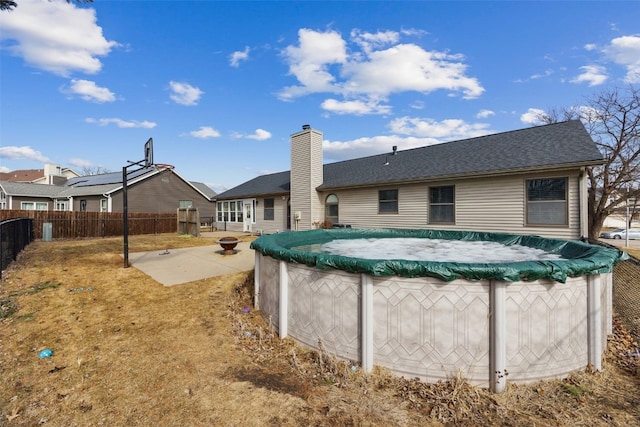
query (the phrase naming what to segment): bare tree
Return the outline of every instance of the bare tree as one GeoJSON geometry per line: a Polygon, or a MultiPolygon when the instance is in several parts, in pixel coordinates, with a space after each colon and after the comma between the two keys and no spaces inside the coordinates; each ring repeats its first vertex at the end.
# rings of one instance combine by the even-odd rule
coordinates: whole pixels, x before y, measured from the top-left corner
{"type": "Polygon", "coordinates": [[[640,196],[640,90],[632,84],[623,89],[617,88],[600,92],[587,100],[586,106],[552,109],[538,117],[544,123],[551,123],[563,120],[580,119],[598,146],[605,160],[603,165],[587,169],[589,185],[588,192],[589,218],[589,239],[596,239],[599,235],[605,219],[611,214],[625,210],[629,206],[633,218],[638,209],[637,201],[640,196]]]}
{"type": "MultiPolygon", "coordinates": [[[[12,10],[18,6],[16,1],[10,0],[0,0],[0,10],[12,10]]],[[[94,0],[76,0],[77,3],[90,3],[94,0]]],[[[71,0],[67,0],[68,3],[71,3],[71,0]]]]}
{"type": "Polygon", "coordinates": [[[101,166],[84,166],[86,167],[82,167],[81,174],[82,176],[95,175],[103,174],[111,172],[108,169],[101,166]]]}

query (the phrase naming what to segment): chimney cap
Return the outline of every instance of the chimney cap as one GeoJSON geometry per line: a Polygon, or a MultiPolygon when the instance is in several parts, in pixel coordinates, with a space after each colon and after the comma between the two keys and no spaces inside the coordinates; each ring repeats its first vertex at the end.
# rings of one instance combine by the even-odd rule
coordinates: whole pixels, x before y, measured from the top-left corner
{"type": "Polygon", "coordinates": [[[393,152],[393,155],[396,155],[397,150],[397,146],[395,144],[392,148],[393,152]]]}
{"type": "Polygon", "coordinates": [[[310,130],[311,128],[312,127],[308,124],[304,124],[303,126],[302,124],[302,129],[305,130],[310,130]]]}

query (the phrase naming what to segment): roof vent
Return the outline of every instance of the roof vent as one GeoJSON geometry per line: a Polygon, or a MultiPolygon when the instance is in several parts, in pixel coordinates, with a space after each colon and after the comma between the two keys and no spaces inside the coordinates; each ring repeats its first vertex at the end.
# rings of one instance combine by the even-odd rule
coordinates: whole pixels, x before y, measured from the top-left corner
{"type": "Polygon", "coordinates": [[[311,128],[312,127],[308,124],[304,124],[302,127],[303,130],[310,130],[311,128]]]}
{"type": "Polygon", "coordinates": [[[393,152],[393,155],[396,155],[397,153],[397,146],[393,146],[392,148],[393,152]]]}

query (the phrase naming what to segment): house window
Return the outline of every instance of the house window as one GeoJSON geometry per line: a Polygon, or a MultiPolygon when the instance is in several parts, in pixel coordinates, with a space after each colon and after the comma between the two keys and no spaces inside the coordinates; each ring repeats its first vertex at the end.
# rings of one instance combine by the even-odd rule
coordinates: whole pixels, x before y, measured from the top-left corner
{"type": "Polygon", "coordinates": [[[107,212],[108,210],[108,203],[107,199],[101,199],[100,202],[100,212],[107,212]]]}
{"type": "Polygon", "coordinates": [[[398,213],[398,189],[391,189],[389,190],[379,190],[379,213],[398,213]]]}
{"type": "Polygon", "coordinates": [[[535,179],[526,181],[526,211],[527,225],[568,225],[567,178],[551,178],[549,179],[535,179]]]}
{"type": "Polygon", "coordinates": [[[55,205],[55,210],[58,211],[68,211],[69,209],[69,201],[67,200],[56,200],[55,205]]]}
{"type": "Polygon", "coordinates": [[[87,209],[87,201],[86,199],[82,199],[81,201],[80,199],[80,203],[79,207],[80,211],[86,211],[87,209]]]}
{"type": "Polygon", "coordinates": [[[179,203],[179,208],[183,208],[184,209],[189,208],[193,208],[193,202],[190,200],[180,200],[179,203]]]}
{"type": "Polygon", "coordinates": [[[238,222],[243,222],[243,210],[242,201],[236,201],[237,223],[238,222]]]}
{"type": "Polygon", "coordinates": [[[454,186],[442,186],[438,187],[429,187],[429,223],[455,223],[455,193],[454,186]]]}
{"type": "Polygon", "coordinates": [[[30,210],[47,211],[48,209],[48,203],[44,202],[21,202],[21,209],[24,210],[30,210]]]}
{"type": "Polygon", "coordinates": [[[0,209],[6,209],[6,195],[4,192],[0,192],[0,209]]]}
{"type": "Polygon", "coordinates": [[[335,224],[339,222],[339,210],[338,206],[339,198],[334,194],[330,194],[325,201],[325,221],[332,223],[330,224],[335,224]]]}
{"type": "Polygon", "coordinates": [[[243,222],[242,200],[235,201],[231,201],[217,202],[216,208],[217,214],[217,222],[243,222]]]}
{"type": "Polygon", "coordinates": [[[264,199],[264,220],[274,220],[274,199],[272,198],[267,198],[269,199],[264,199]]]}

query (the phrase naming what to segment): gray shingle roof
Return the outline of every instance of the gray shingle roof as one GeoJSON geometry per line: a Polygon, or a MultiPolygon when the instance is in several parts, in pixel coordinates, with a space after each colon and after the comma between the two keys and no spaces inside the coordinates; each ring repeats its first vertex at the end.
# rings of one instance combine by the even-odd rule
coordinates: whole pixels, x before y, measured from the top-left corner
{"type": "Polygon", "coordinates": [[[212,199],[216,196],[216,192],[213,190],[207,185],[201,182],[198,182],[192,181],[189,183],[209,198],[212,199]]]}
{"type": "MultiPolygon", "coordinates": [[[[516,171],[601,164],[603,160],[602,155],[580,121],[563,122],[445,143],[391,153],[377,155],[323,165],[323,184],[318,188],[323,190],[349,187],[379,185],[392,183],[505,173],[516,171]]],[[[290,187],[289,170],[276,174],[260,176],[218,195],[218,199],[245,197],[288,192],[290,187]]]]}
{"type": "Polygon", "coordinates": [[[22,182],[0,181],[0,186],[5,193],[15,196],[47,197],[58,197],[61,190],[61,186],[28,183],[22,182]]]}
{"type": "Polygon", "coordinates": [[[268,194],[287,194],[290,190],[290,171],[285,171],[266,175],[260,176],[253,179],[231,189],[217,195],[216,199],[228,199],[246,197],[253,197],[268,194]]]}

